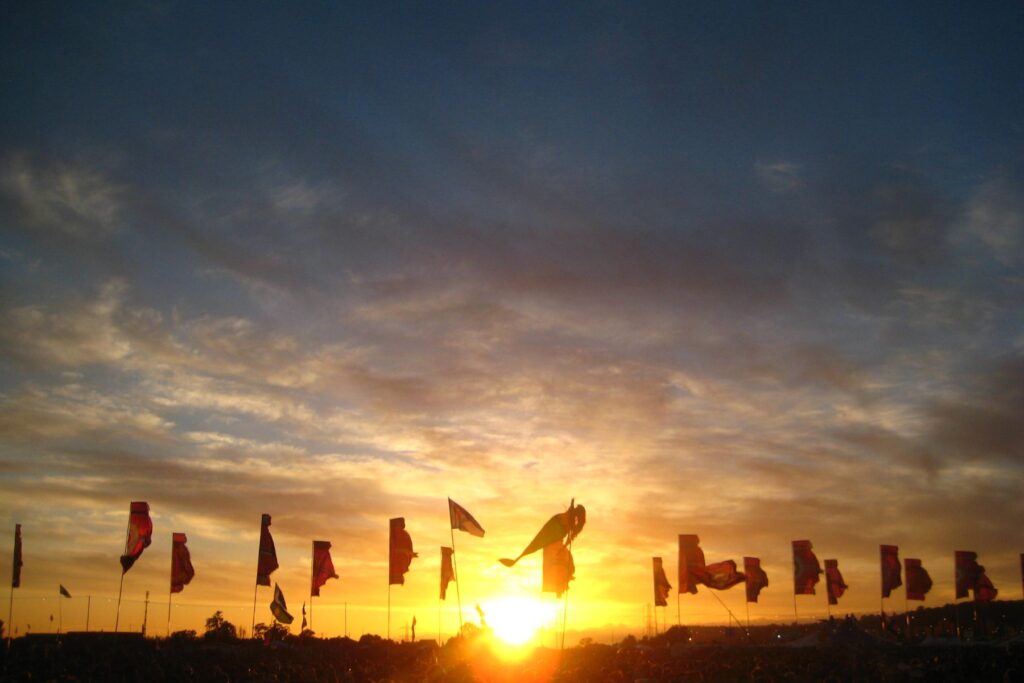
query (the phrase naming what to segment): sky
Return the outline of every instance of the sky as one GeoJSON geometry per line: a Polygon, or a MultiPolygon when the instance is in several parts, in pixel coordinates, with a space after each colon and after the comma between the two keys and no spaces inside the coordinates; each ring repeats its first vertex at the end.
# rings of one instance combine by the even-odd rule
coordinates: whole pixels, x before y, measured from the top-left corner
{"type": "MultiPolygon", "coordinates": [[[[577,572],[569,603],[569,630],[612,637],[640,631],[651,595],[651,556],[662,556],[675,586],[677,534],[697,533],[709,561],[759,556],[772,582],[749,612],[754,620],[794,618],[790,541],[810,538],[820,559],[836,558],[850,588],[838,610],[859,613],[879,610],[879,543],[921,559],[936,583],[925,606],[952,601],[953,550],[975,550],[1004,599],[1021,598],[1020,553],[1024,552],[1024,126],[1024,6],[1011,3],[558,3],[154,3],[8,3],[0,31],[0,479],[0,558],[10,558],[14,523],[23,524],[24,568],[13,606],[16,629],[48,630],[50,613],[68,629],[113,627],[129,501],[149,501],[155,526],[153,543],[124,579],[121,625],[138,629],[150,590],[149,631],[164,634],[171,532],[187,533],[197,576],[173,601],[171,629],[196,628],[216,609],[248,629],[261,513],[271,513],[281,568],[274,574],[294,614],[307,597],[312,539],[330,540],[338,574],[314,602],[316,631],[387,633],[387,519],[403,515],[419,556],[391,599],[393,637],[416,615],[421,636],[457,629],[456,601],[436,602],[441,545],[451,545],[446,496],[468,508],[488,534],[455,536],[463,613],[531,603],[553,623],[564,604],[541,592],[538,555],[506,569],[495,560],[517,554],[546,520],[575,500],[587,507],[587,526],[573,545],[577,572]],[[59,583],[75,597],[57,604],[59,583]]],[[[679,601],[682,623],[726,623],[726,610],[705,590],[679,601]]],[[[823,585],[795,602],[801,620],[827,613],[823,585]]],[[[741,619],[745,609],[741,586],[718,596],[741,619]]],[[[269,621],[270,589],[258,589],[255,621],[269,621]]]]}

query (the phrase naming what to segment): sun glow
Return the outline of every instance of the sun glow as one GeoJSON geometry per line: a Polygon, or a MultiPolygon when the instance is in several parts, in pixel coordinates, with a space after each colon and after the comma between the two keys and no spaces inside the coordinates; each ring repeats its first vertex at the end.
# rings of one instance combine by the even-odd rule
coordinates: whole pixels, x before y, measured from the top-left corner
{"type": "Polygon", "coordinates": [[[556,610],[553,604],[545,604],[535,598],[525,597],[507,597],[483,604],[487,620],[495,636],[507,645],[516,646],[525,645],[535,638],[542,627],[553,622],[556,610]]]}

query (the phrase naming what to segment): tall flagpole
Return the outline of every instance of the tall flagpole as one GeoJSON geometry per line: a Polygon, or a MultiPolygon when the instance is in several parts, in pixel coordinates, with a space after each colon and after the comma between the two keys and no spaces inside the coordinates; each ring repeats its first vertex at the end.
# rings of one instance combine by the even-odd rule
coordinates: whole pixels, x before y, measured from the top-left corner
{"type": "Polygon", "coordinates": [[[62,633],[62,614],[63,596],[58,593],[58,604],[59,608],[58,613],[58,635],[62,633]]]}
{"type": "MultiPolygon", "coordinates": [[[[462,615],[461,600],[459,575],[457,565],[457,556],[454,539],[454,530],[449,519],[450,532],[452,544],[452,550],[453,568],[455,575],[455,579],[457,594],[459,617],[460,635],[462,631],[462,615]]],[[[449,501],[449,512],[451,510],[449,501]]]]}
{"type": "Polygon", "coordinates": [[[170,589],[169,591],[168,604],[167,627],[167,636],[170,637],[171,619],[171,610],[172,606],[171,604],[171,600],[173,593],[170,589]]]}
{"type": "Polygon", "coordinates": [[[173,593],[173,587],[174,555],[174,536],[172,533],[171,573],[168,599],[167,622],[167,637],[169,638],[170,634],[171,620],[171,607],[172,609],[171,601],[173,593]]]}
{"type": "Polygon", "coordinates": [[[86,632],[89,632],[89,628],[91,611],[91,594],[87,598],[87,609],[86,628],[86,632]]]}
{"type": "Polygon", "coordinates": [[[391,636],[391,589],[390,576],[389,574],[388,593],[387,622],[387,638],[390,642],[391,636]]]}
{"type": "MultiPolygon", "coordinates": [[[[569,591],[569,583],[567,580],[566,585],[563,612],[563,627],[561,637],[561,649],[564,650],[565,635],[567,619],[569,591]]],[[[571,558],[571,549],[573,541],[570,537],[568,545],[568,549],[571,558]]],[[[574,524],[570,519],[570,525],[574,524]]]]}
{"type": "MultiPolygon", "coordinates": [[[[115,633],[118,632],[119,622],[119,614],[121,603],[123,588],[123,582],[126,571],[122,565],[122,573],[120,581],[117,608],[115,620],[115,633]]],[[[126,531],[125,555],[128,551],[128,539],[131,529],[131,511],[129,516],[129,520],[126,531]]]]}
{"type": "Polygon", "coordinates": [[[255,618],[256,608],[256,604],[258,585],[258,574],[257,576],[257,581],[254,587],[253,609],[252,614],[252,623],[250,633],[250,637],[254,637],[255,618]]]}
{"type": "Polygon", "coordinates": [[[313,552],[311,558],[311,568],[310,591],[309,627],[310,630],[313,630],[313,583],[315,567],[314,568],[316,558],[315,551],[315,540],[312,543],[313,552]]]}

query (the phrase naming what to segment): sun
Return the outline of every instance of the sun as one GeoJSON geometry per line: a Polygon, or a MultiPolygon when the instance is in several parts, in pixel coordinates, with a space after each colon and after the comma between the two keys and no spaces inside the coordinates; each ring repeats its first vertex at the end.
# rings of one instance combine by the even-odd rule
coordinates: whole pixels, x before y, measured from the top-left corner
{"type": "Polygon", "coordinates": [[[556,608],[551,604],[544,604],[538,599],[527,597],[506,597],[487,602],[483,605],[488,623],[494,635],[504,643],[511,646],[523,646],[536,637],[540,628],[554,619],[556,608]]]}

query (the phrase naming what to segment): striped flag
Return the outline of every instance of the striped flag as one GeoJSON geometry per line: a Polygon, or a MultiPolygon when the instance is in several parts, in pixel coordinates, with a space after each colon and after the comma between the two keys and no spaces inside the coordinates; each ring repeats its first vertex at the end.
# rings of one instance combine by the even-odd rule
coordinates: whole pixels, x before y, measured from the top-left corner
{"type": "Polygon", "coordinates": [[[448,498],[451,529],[461,530],[478,537],[484,537],[485,531],[473,516],[464,508],[450,498],[448,498]]]}

